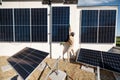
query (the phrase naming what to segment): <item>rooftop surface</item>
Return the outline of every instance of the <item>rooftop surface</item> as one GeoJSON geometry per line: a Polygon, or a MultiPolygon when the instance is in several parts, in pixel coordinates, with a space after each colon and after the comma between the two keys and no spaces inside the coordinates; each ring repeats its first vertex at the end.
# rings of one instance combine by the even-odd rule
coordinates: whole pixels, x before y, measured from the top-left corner
{"type": "MultiPolygon", "coordinates": [[[[85,71],[80,69],[81,65],[82,64],[78,64],[73,61],[69,62],[68,62],[61,60],[60,59],[59,65],[59,69],[63,71],[66,71],[68,74],[70,80],[95,80],[95,74],[90,72],[85,71]]],[[[32,75],[31,75],[29,80],[38,80],[38,77],[40,79],[39,80],[43,80],[46,76],[49,71],[48,67],[46,70],[45,68],[45,70],[40,78],[39,77],[40,75],[41,73],[39,69],[36,69],[36,71],[34,71],[32,75]]],[[[0,69],[0,79],[2,80],[6,80],[11,78],[16,75],[16,72],[12,69],[8,71],[4,72],[1,70],[1,67],[0,69]]],[[[103,70],[101,70],[101,80],[115,80],[114,75],[113,77],[113,73],[103,70]]],[[[5,56],[1,56],[0,59],[0,67],[8,65],[7,58],[9,58],[5,56]]],[[[51,66],[53,66],[56,60],[54,59],[50,59],[48,58],[44,61],[46,62],[51,66]]]]}

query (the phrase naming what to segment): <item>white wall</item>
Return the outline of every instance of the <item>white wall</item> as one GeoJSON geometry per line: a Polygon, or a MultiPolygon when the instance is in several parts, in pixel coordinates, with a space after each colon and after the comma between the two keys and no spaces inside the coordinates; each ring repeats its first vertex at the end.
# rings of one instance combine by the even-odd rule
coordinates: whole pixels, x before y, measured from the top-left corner
{"type": "Polygon", "coordinates": [[[95,50],[105,51],[109,51],[113,46],[116,46],[113,44],[81,44],[81,48],[83,48],[95,50]]]}
{"type": "MultiPolygon", "coordinates": [[[[74,46],[74,50],[76,51],[80,48],[85,48],[99,50],[107,51],[112,47],[116,45],[114,44],[81,44],[79,41],[79,36],[80,38],[79,31],[81,26],[80,25],[80,10],[83,9],[101,9],[99,8],[104,9],[109,7],[92,7],[88,8],[88,7],[85,8],[81,7],[77,7],[77,5],[73,4],[75,5],[70,5],[56,4],[52,4],[52,6],[70,6],[70,24],[73,32],[75,32],[75,36],[74,40],[75,38],[74,42],[75,40],[74,46]]],[[[19,51],[25,47],[30,47],[41,50],[47,52],[49,52],[50,51],[49,46],[49,42],[45,43],[33,43],[35,42],[29,43],[15,43],[17,42],[13,43],[15,42],[8,43],[10,42],[3,43],[5,42],[0,42],[0,56],[10,56],[14,54],[19,51]]],[[[0,6],[0,8],[48,8],[48,5],[42,5],[40,1],[36,2],[32,2],[34,1],[30,2],[3,2],[2,6],[0,6]]],[[[65,48],[61,45],[59,44],[61,43],[52,43],[52,57],[55,58],[59,58],[57,57],[62,56],[63,48],[65,48]]],[[[109,8],[117,9],[117,7],[111,7],[109,8]]],[[[49,23],[49,18],[48,21],[49,23]]],[[[49,25],[48,28],[49,30],[49,25]]],[[[48,32],[49,34],[49,31],[48,32]]]]}

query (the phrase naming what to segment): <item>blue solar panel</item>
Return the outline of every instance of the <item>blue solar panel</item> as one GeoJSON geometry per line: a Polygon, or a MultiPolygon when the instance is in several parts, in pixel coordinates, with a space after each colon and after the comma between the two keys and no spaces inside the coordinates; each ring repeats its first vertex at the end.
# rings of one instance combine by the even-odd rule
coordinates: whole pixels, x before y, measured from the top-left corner
{"type": "Polygon", "coordinates": [[[8,61],[18,73],[24,80],[28,77],[39,64],[48,56],[48,53],[34,49],[26,47],[27,48],[25,48],[16,54],[9,58],[8,57],[8,61]]]}
{"type": "Polygon", "coordinates": [[[81,18],[82,16],[81,25],[81,42],[86,43],[96,43],[97,41],[97,34],[98,20],[98,10],[82,10],[81,14],[82,14],[81,18]]]}
{"type": "Polygon", "coordinates": [[[18,42],[28,42],[29,41],[30,43],[30,26],[15,26],[15,41],[18,42]]]}
{"type": "Polygon", "coordinates": [[[82,18],[81,23],[82,27],[97,27],[98,25],[98,10],[82,10],[82,18]]]}
{"type": "Polygon", "coordinates": [[[29,41],[36,42],[47,42],[47,8],[30,8],[32,9],[28,8],[16,8],[12,9],[0,9],[0,41],[11,42],[11,41],[20,42],[31,42],[29,41]]]}
{"type": "Polygon", "coordinates": [[[5,42],[13,42],[13,26],[1,26],[0,24],[0,41],[5,42]]]}
{"type": "Polygon", "coordinates": [[[35,42],[47,42],[47,26],[32,26],[32,41],[35,42]]]}
{"type": "Polygon", "coordinates": [[[78,57],[77,61],[80,62],[81,62],[92,65],[97,66],[103,67],[103,65],[101,61],[102,61],[101,56],[101,52],[99,51],[91,50],[85,49],[81,49],[79,54],[78,57]]]}
{"type": "Polygon", "coordinates": [[[14,9],[14,13],[15,27],[15,39],[16,43],[18,41],[30,41],[30,9],[27,9],[23,8],[25,9],[14,9]]]}
{"type": "Polygon", "coordinates": [[[30,25],[30,9],[25,8],[21,9],[23,8],[17,8],[19,9],[14,9],[14,13],[15,25],[22,25],[20,26],[26,25],[30,25]]]}
{"type": "Polygon", "coordinates": [[[96,35],[97,31],[97,27],[82,27],[81,30],[81,42],[86,43],[92,43],[97,42],[97,33],[96,35]]]}
{"type": "Polygon", "coordinates": [[[82,43],[114,43],[115,41],[115,34],[116,18],[116,10],[82,10],[81,15],[81,38],[80,38],[82,43]]]}
{"type": "Polygon", "coordinates": [[[31,11],[31,17],[32,21],[31,19],[32,23],[32,41],[35,42],[47,42],[47,8],[32,8],[31,11]]]}
{"type": "Polygon", "coordinates": [[[120,73],[120,54],[112,53],[103,52],[102,57],[103,55],[103,60],[104,68],[110,70],[120,73]]]}
{"type": "Polygon", "coordinates": [[[70,14],[69,7],[52,7],[52,41],[55,42],[63,42],[68,40],[69,32],[69,25],[70,27],[69,22],[69,14],[70,16],[69,12],[70,14]]]}
{"type": "Polygon", "coordinates": [[[99,20],[99,26],[110,27],[117,25],[116,24],[116,10],[100,10],[100,20],[99,18],[100,22],[99,20]]]}
{"type": "Polygon", "coordinates": [[[112,43],[110,42],[114,43],[115,41],[115,27],[99,27],[99,37],[98,42],[101,43],[112,43]]]}
{"type": "Polygon", "coordinates": [[[100,10],[100,14],[99,25],[99,37],[98,42],[101,43],[114,43],[115,41],[115,33],[116,19],[116,10],[100,10]]]}
{"type": "Polygon", "coordinates": [[[12,9],[0,9],[0,25],[13,25],[13,18],[12,9]]]}
{"type": "Polygon", "coordinates": [[[77,57],[77,62],[85,64],[88,64],[92,66],[98,66],[103,69],[105,69],[111,71],[120,73],[120,54],[115,53],[103,52],[94,50],[84,49],[80,49],[80,51],[77,57]]]}
{"type": "Polygon", "coordinates": [[[10,42],[13,41],[13,18],[12,9],[0,9],[0,41],[2,41],[7,42],[5,41],[9,42],[8,41],[10,42]]]}
{"type": "Polygon", "coordinates": [[[32,8],[31,11],[32,25],[47,25],[47,8],[32,8]]]}
{"type": "Polygon", "coordinates": [[[53,37],[52,40],[54,42],[58,42],[67,41],[68,40],[69,32],[69,25],[53,25],[52,29],[52,31],[53,29],[52,34],[55,34],[51,36],[53,37]]]}

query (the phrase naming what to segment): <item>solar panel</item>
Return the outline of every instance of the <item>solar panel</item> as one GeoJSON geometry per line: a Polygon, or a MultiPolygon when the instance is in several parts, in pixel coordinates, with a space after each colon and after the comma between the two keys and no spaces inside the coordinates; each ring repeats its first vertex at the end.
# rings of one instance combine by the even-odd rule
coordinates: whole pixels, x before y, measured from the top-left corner
{"type": "Polygon", "coordinates": [[[102,51],[103,55],[102,53],[103,59],[104,68],[109,70],[114,71],[120,73],[120,54],[111,53],[103,52],[102,51]]]}
{"type": "Polygon", "coordinates": [[[78,62],[82,62],[85,63],[96,66],[100,66],[103,67],[102,63],[101,60],[102,62],[101,57],[101,52],[99,51],[91,50],[85,49],[81,49],[77,59],[78,62]]]}
{"type": "Polygon", "coordinates": [[[82,27],[81,30],[81,42],[84,43],[92,43],[97,42],[97,33],[96,35],[97,31],[97,27],[82,27]]]}
{"type": "Polygon", "coordinates": [[[81,49],[77,57],[77,62],[85,64],[88,64],[95,67],[98,66],[103,69],[105,69],[111,71],[112,71],[120,73],[120,54],[114,53],[103,52],[94,50],[85,49],[81,49]]]}
{"type": "Polygon", "coordinates": [[[6,8],[4,9],[0,9],[0,42],[14,42],[12,41],[17,42],[32,42],[30,41],[35,42],[47,42],[47,30],[48,32],[47,27],[47,8],[9,8],[11,9],[6,8]]]}
{"type": "Polygon", "coordinates": [[[80,38],[82,43],[114,43],[115,41],[115,34],[116,18],[116,10],[83,10],[80,12],[81,16],[81,38],[80,38]]]}
{"type": "Polygon", "coordinates": [[[52,42],[64,42],[68,40],[69,34],[69,18],[70,8],[68,7],[52,7],[52,16],[53,14],[52,19],[52,26],[53,24],[52,29],[52,42]]]}
{"type": "Polygon", "coordinates": [[[35,42],[47,42],[47,8],[32,8],[31,11],[31,22],[32,36],[32,41],[35,42]]]}
{"type": "Polygon", "coordinates": [[[97,41],[97,34],[98,20],[98,10],[82,10],[81,15],[82,15],[81,18],[82,16],[81,25],[81,42],[84,43],[96,43],[97,41]]]}
{"type": "Polygon", "coordinates": [[[7,59],[8,61],[12,66],[24,80],[29,77],[29,76],[38,65],[48,56],[48,53],[34,49],[26,47],[27,48],[25,48],[16,54],[11,57],[7,59]]]}
{"type": "Polygon", "coordinates": [[[0,25],[13,25],[13,18],[12,9],[0,9],[0,25]]]}
{"type": "Polygon", "coordinates": [[[14,18],[15,22],[14,20],[15,24],[15,39],[16,43],[18,41],[30,41],[30,9],[28,8],[29,9],[25,8],[24,9],[20,8],[21,9],[14,9],[14,18]]]}
{"type": "Polygon", "coordinates": [[[116,10],[100,10],[99,17],[99,31],[98,42],[101,43],[114,43],[115,41],[115,33],[116,19],[116,10]]]}
{"type": "Polygon", "coordinates": [[[0,9],[0,41],[2,41],[9,42],[7,41],[12,42],[13,40],[13,18],[12,9],[0,9]]]}
{"type": "Polygon", "coordinates": [[[98,42],[101,43],[110,43],[115,41],[115,27],[99,27],[99,37],[98,42]]]}

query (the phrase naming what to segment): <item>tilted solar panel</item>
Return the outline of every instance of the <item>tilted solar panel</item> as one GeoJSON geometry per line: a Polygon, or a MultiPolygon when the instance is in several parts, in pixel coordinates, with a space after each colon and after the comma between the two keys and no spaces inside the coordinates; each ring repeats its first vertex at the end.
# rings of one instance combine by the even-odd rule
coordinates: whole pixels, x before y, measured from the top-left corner
{"type": "Polygon", "coordinates": [[[102,52],[103,60],[104,68],[109,70],[114,71],[120,73],[120,54],[112,53],[102,52]]]}
{"type": "Polygon", "coordinates": [[[111,71],[120,73],[120,54],[114,53],[105,52],[93,50],[85,49],[80,49],[80,51],[77,57],[77,62],[79,63],[88,64],[92,66],[98,66],[103,69],[105,69],[111,71]]]}
{"type": "Polygon", "coordinates": [[[12,66],[24,80],[27,78],[28,78],[28,77],[39,64],[47,57],[49,53],[44,52],[36,50],[37,49],[34,49],[26,47],[27,48],[25,48],[21,51],[11,57],[7,59],[8,61],[12,66]]]}
{"type": "Polygon", "coordinates": [[[91,50],[85,49],[81,49],[79,54],[78,55],[77,62],[81,62],[92,65],[97,66],[103,67],[102,61],[101,58],[101,52],[99,51],[91,50]]]}

